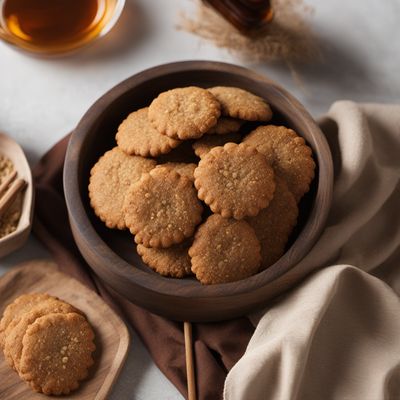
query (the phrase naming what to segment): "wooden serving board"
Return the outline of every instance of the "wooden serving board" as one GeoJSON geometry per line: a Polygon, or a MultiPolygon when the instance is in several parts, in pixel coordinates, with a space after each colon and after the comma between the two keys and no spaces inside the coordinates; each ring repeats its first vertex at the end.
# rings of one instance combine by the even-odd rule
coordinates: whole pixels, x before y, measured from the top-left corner
{"type": "Polygon", "coordinates": [[[79,389],[66,396],[54,396],[50,397],[33,392],[27,384],[19,378],[18,374],[8,366],[0,349],[0,399],[9,400],[42,400],[48,398],[57,398],[87,400],[99,400],[106,399],[125,361],[130,342],[128,330],[125,324],[115,313],[96,293],[89,289],[73,278],[58,271],[54,263],[47,261],[31,261],[16,267],[0,278],[0,316],[8,304],[22,293],[43,292],[56,296],[83,311],[94,330],[95,336],[96,350],[94,354],[95,363],[89,372],[89,376],[86,380],[81,382],[79,389]]]}

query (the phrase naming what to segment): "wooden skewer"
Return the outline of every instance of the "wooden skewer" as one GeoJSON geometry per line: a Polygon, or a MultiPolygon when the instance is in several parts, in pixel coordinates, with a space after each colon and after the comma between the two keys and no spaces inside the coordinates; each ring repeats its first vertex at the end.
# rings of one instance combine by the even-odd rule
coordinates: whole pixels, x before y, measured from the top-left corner
{"type": "Polygon", "coordinates": [[[188,400],[196,400],[196,384],[194,370],[193,352],[192,333],[192,326],[190,322],[184,321],[184,326],[185,352],[186,362],[187,382],[188,392],[188,400]]]}
{"type": "Polygon", "coordinates": [[[14,180],[17,175],[17,173],[15,170],[9,174],[0,186],[0,199],[6,191],[11,182],[14,180]]]}
{"type": "Polygon", "coordinates": [[[4,196],[0,198],[0,219],[4,214],[14,202],[19,192],[25,187],[26,183],[23,179],[16,179],[18,180],[14,181],[7,191],[4,196]]]}

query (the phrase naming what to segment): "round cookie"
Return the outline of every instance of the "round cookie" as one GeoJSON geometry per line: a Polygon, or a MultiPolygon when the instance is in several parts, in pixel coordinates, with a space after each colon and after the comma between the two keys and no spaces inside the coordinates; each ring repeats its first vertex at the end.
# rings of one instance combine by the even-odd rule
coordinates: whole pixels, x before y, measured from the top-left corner
{"type": "Polygon", "coordinates": [[[50,313],[64,313],[79,312],[75,307],[52,296],[50,299],[44,300],[38,304],[32,307],[30,311],[26,311],[19,319],[15,319],[10,323],[5,331],[4,354],[7,361],[12,368],[18,371],[22,352],[22,341],[28,327],[38,318],[50,313]]]}
{"type": "Polygon", "coordinates": [[[256,273],[259,267],[261,259],[260,252],[260,244],[254,231],[247,222],[243,220],[239,221],[232,219],[227,219],[215,213],[209,217],[204,224],[201,225],[196,233],[193,244],[188,251],[191,258],[192,270],[198,280],[203,284],[214,284],[232,282],[246,278],[256,273]]]}
{"type": "Polygon", "coordinates": [[[239,118],[243,120],[256,121],[269,121],[272,117],[272,112],[270,106],[260,97],[240,88],[232,87],[219,86],[208,89],[217,99],[221,105],[221,109],[222,115],[229,116],[235,118],[239,118]]]}
{"type": "Polygon", "coordinates": [[[167,168],[176,172],[183,176],[185,176],[193,182],[194,180],[194,171],[197,166],[197,165],[193,163],[173,162],[168,162],[166,163],[157,165],[156,169],[157,168],[167,168]]]}
{"type": "Polygon", "coordinates": [[[159,133],[150,123],[148,119],[148,107],[147,107],[131,113],[120,125],[116,137],[117,144],[125,153],[132,155],[139,155],[145,157],[149,156],[154,157],[170,152],[172,149],[177,147],[181,142],[159,133]]]}
{"type": "Polygon", "coordinates": [[[200,137],[216,124],[220,114],[220,104],[211,93],[204,89],[197,87],[191,86],[189,87],[172,89],[162,93],[153,101],[149,107],[148,117],[153,125],[159,132],[175,139],[185,140],[200,137]]]}
{"type": "Polygon", "coordinates": [[[167,168],[155,168],[130,187],[127,193],[124,204],[125,221],[127,226],[135,237],[135,242],[147,247],[166,248],[179,243],[192,236],[195,228],[201,221],[202,207],[193,184],[191,180],[167,168]]]}
{"type": "Polygon", "coordinates": [[[265,269],[276,262],[284,253],[285,247],[289,237],[297,221],[298,213],[297,203],[293,195],[289,190],[286,183],[282,178],[276,177],[276,187],[274,196],[267,208],[261,210],[257,216],[247,218],[246,220],[254,230],[261,246],[261,269],[265,269]]]}
{"type": "Polygon", "coordinates": [[[244,121],[237,119],[226,117],[220,117],[217,122],[217,124],[212,127],[207,133],[208,134],[213,134],[222,135],[230,133],[237,132],[240,128],[243,125],[244,121]]]}
{"type": "Polygon", "coordinates": [[[260,152],[265,155],[268,161],[273,167],[277,175],[283,177],[287,183],[289,189],[295,197],[298,203],[304,194],[309,191],[310,183],[314,177],[315,163],[312,157],[312,152],[311,147],[307,146],[303,138],[299,136],[291,129],[281,126],[268,125],[258,127],[247,135],[243,142],[255,147],[260,152]]]}
{"type": "Polygon", "coordinates": [[[162,275],[177,278],[181,278],[191,274],[191,263],[188,251],[190,244],[185,242],[181,244],[175,245],[165,249],[155,248],[148,248],[140,244],[137,247],[137,252],[148,266],[156,272],[162,275]]]}
{"type": "Polygon", "coordinates": [[[201,138],[195,141],[192,145],[194,151],[197,156],[201,158],[210,151],[213,147],[222,146],[227,143],[231,142],[236,143],[240,142],[241,138],[240,134],[236,132],[223,135],[205,135],[201,138]]]}
{"type": "Polygon", "coordinates": [[[88,369],[93,363],[92,353],[95,349],[93,331],[89,324],[84,317],[76,313],[61,314],[57,313],[52,313],[37,319],[29,326],[23,339],[23,349],[19,372],[21,377],[28,382],[34,390],[49,395],[55,395],[68,394],[79,386],[79,382],[87,377],[88,369]]]}
{"type": "Polygon", "coordinates": [[[24,294],[15,299],[13,302],[8,305],[4,311],[2,318],[0,322],[0,348],[4,347],[5,336],[5,332],[10,323],[14,320],[18,320],[25,312],[29,311],[36,305],[40,303],[45,300],[47,300],[52,297],[48,294],[38,293],[32,293],[28,294],[24,294]]]}
{"type": "Polygon", "coordinates": [[[131,156],[126,154],[119,147],[115,147],[111,150],[106,152],[97,162],[92,169],[90,178],[89,189],[89,194],[90,202],[97,216],[110,228],[126,229],[122,210],[123,202],[127,191],[131,184],[139,180],[142,174],[148,172],[156,166],[155,160],[146,159],[140,156],[131,156]]]}
{"type": "Polygon", "coordinates": [[[220,214],[226,218],[242,219],[246,216],[255,216],[263,208],[267,207],[273,196],[275,188],[274,172],[267,162],[265,157],[253,147],[246,144],[227,143],[222,147],[215,147],[202,158],[194,172],[195,180],[195,186],[198,190],[198,197],[208,205],[214,213],[220,214]]]}

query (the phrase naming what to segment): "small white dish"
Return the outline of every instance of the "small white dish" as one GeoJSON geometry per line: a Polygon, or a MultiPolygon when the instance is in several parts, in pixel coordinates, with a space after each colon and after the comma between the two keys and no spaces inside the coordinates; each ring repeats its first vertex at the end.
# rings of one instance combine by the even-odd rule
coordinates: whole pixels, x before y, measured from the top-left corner
{"type": "Polygon", "coordinates": [[[14,165],[19,177],[26,181],[26,188],[24,189],[21,216],[16,230],[10,234],[0,238],[0,258],[14,251],[22,246],[27,239],[31,230],[33,214],[34,200],[34,195],[32,173],[24,153],[20,145],[8,136],[3,133],[0,133],[0,153],[10,159],[14,165]]]}

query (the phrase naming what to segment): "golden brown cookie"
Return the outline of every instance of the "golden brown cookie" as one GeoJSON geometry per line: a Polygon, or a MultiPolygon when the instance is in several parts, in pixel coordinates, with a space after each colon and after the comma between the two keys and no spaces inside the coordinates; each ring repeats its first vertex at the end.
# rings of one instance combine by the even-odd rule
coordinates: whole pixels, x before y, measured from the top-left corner
{"type": "Polygon", "coordinates": [[[30,311],[26,311],[19,319],[14,319],[10,323],[5,331],[4,354],[7,361],[11,367],[18,371],[22,352],[22,341],[28,327],[38,318],[50,313],[63,313],[80,312],[73,307],[73,306],[54,297],[49,298],[51,299],[44,300],[32,307],[30,311]]]}
{"type": "Polygon", "coordinates": [[[29,326],[23,339],[23,349],[19,372],[21,377],[28,382],[35,391],[50,395],[68,394],[79,386],[79,382],[87,377],[88,369],[93,363],[92,353],[95,349],[93,331],[89,324],[83,316],[76,313],[51,313],[37,319],[29,326]]]}
{"type": "Polygon", "coordinates": [[[289,189],[295,197],[298,203],[304,194],[309,191],[310,183],[314,177],[315,163],[312,156],[312,152],[311,147],[307,146],[303,138],[299,136],[291,129],[281,126],[268,125],[258,127],[247,135],[244,142],[257,148],[258,151],[265,155],[268,161],[273,167],[277,175],[283,177],[287,183],[289,189]]]}
{"type": "Polygon", "coordinates": [[[127,226],[135,236],[135,242],[147,247],[166,248],[179,243],[193,234],[195,228],[201,221],[202,206],[197,197],[196,191],[191,180],[167,168],[155,168],[147,174],[143,175],[139,182],[132,185],[128,190],[124,204],[125,221],[127,226]]]}
{"type": "Polygon", "coordinates": [[[191,243],[185,242],[165,249],[159,248],[148,248],[140,244],[137,247],[137,252],[148,266],[156,272],[164,276],[168,276],[176,278],[181,278],[191,274],[191,263],[188,251],[191,243]]]}
{"type": "Polygon", "coordinates": [[[24,294],[20,296],[7,306],[3,314],[3,316],[0,322],[0,348],[4,348],[5,332],[10,323],[14,320],[18,320],[25,312],[29,311],[36,305],[40,303],[45,300],[47,300],[52,297],[48,294],[38,293],[32,293],[28,294],[24,294]]]}
{"type": "Polygon", "coordinates": [[[148,119],[148,107],[147,107],[131,113],[120,125],[116,137],[117,144],[125,153],[132,155],[139,155],[145,157],[156,157],[162,154],[166,154],[179,145],[181,141],[169,137],[158,132],[150,123],[148,119]]]}
{"type": "Polygon", "coordinates": [[[236,119],[228,117],[222,117],[218,119],[217,124],[212,127],[207,133],[208,134],[213,134],[222,135],[230,133],[237,132],[243,124],[245,122],[242,120],[236,119]]]}
{"type": "Polygon", "coordinates": [[[239,118],[243,120],[258,121],[269,121],[272,117],[272,112],[270,106],[262,98],[242,89],[234,87],[219,86],[208,89],[217,99],[220,102],[222,115],[229,116],[235,118],[239,118]]]}
{"type": "Polygon", "coordinates": [[[97,216],[110,228],[126,229],[122,207],[126,192],[131,184],[139,180],[142,174],[148,172],[156,166],[156,162],[150,159],[146,159],[140,156],[132,156],[125,154],[120,148],[116,147],[111,150],[106,152],[97,162],[92,169],[90,178],[89,189],[90,202],[97,216]]]}
{"type": "Polygon", "coordinates": [[[185,140],[200,137],[216,124],[220,114],[220,104],[211,93],[204,89],[198,87],[190,86],[191,87],[177,88],[161,93],[151,104],[149,108],[148,117],[153,125],[159,132],[175,139],[185,140]]]}
{"type": "Polygon", "coordinates": [[[222,147],[215,147],[202,158],[194,172],[195,180],[195,186],[198,190],[198,197],[211,207],[212,211],[221,215],[226,218],[232,217],[239,220],[247,216],[255,216],[263,208],[267,207],[272,198],[275,189],[274,172],[267,162],[265,157],[253,147],[246,144],[227,143],[222,147]]]}
{"type": "Polygon", "coordinates": [[[209,217],[204,224],[202,224],[196,233],[193,244],[189,250],[193,272],[202,284],[212,284],[232,282],[246,278],[256,273],[259,267],[261,259],[259,242],[254,231],[247,222],[243,220],[239,221],[232,219],[226,219],[215,213],[209,217]]]}
{"type": "Polygon", "coordinates": [[[240,142],[241,138],[240,134],[236,132],[223,135],[205,135],[201,138],[195,141],[192,146],[194,151],[197,156],[201,158],[210,151],[213,147],[222,146],[227,143],[231,142],[236,143],[240,142]]]}
{"type": "Polygon", "coordinates": [[[254,230],[261,245],[261,269],[265,269],[276,262],[284,253],[285,247],[289,237],[297,221],[298,213],[298,209],[296,201],[293,195],[289,190],[286,183],[282,178],[276,177],[276,187],[274,196],[267,208],[261,210],[257,216],[247,218],[246,220],[254,230]]]}
{"type": "Polygon", "coordinates": [[[167,162],[167,163],[157,165],[156,169],[157,168],[167,168],[171,170],[173,170],[183,176],[185,176],[191,180],[193,183],[194,179],[194,171],[197,166],[196,164],[192,163],[171,162],[167,162]]]}

